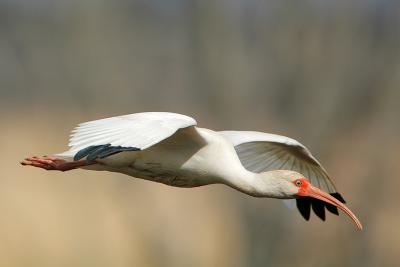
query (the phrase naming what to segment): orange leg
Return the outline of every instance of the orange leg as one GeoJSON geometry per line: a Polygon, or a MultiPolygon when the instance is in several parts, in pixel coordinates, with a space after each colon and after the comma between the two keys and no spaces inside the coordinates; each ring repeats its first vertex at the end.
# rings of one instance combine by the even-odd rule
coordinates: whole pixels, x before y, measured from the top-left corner
{"type": "Polygon", "coordinates": [[[54,157],[50,157],[46,156],[40,157],[33,156],[33,157],[26,158],[24,161],[20,162],[22,165],[27,166],[32,166],[40,168],[47,170],[51,170],[66,171],[74,169],[85,166],[90,165],[86,160],[72,161],[68,161],[54,157]]]}

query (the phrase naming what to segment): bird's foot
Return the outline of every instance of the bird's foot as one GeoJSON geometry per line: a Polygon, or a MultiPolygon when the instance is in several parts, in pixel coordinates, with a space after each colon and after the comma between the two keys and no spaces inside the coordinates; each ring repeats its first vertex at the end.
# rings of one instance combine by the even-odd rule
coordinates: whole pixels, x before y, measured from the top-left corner
{"type": "Polygon", "coordinates": [[[27,158],[21,162],[20,161],[21,165],[28,166],[32,166],[40,168],[47,170],[54,170],[65,171],[77,168],[86,165],[86,160],[82,161],[68,161],[54,157],[49,156],[45,156],[41,157],[34,156],[32,157],[27,158]]]}

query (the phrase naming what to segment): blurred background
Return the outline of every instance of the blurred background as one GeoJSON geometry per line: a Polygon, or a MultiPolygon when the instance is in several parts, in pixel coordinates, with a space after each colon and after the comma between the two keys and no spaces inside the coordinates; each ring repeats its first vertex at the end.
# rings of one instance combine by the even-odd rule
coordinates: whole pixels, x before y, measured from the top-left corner
{"type": "Polygon", "coordinates": [[[0,266],[336,266],[396,266],[399,261],[400,237],[399,224],[400,178],[398,172],[400,153],[400,6],[397,0],[308,0],[302,1],[280,0],[269,1],[251,0],[125,0],[121,1],[37,0],[0,0],[0,146],[2,151],[0,189],[0,266]],[[326,167],[348,204],[364,224],[365,230],[358,233],[347,217],[329,215],[325,223],[314,216],[306,223],[297,211],[290,211],[278,200],[255,199],[220,185],[191,189],[179,189],[111,173],[76,170],[66,173],[48,172],[38,169],[21,167],[18,162],[26,156],[50,154],[67,150],[68,132],[80,122],[141,111],[171,111],[193,116],[201,126],[218,130],[257,130],[290,136],[307,145],[326,167]]]}

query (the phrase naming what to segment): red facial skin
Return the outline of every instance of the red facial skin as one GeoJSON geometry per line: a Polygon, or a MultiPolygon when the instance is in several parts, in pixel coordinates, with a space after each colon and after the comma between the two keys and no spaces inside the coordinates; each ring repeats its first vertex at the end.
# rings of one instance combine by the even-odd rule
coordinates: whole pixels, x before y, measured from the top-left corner
{"type": "Polygon", "coordinates": [[[309,181],[305,178],[299,178],[292,182],[295,186],[299,188],[298,191],[297,195],[300,196],[308,196],[306,192],[307,192],[307,188],[311,185],[309,181]],[[300,187],[298,184],[296,184],[300,182],[301,183],[300,187]]]}
{"type": "Polygon", "coordinates": [[[313,186],[311,184],[307,179],[303,178],[299,178],[294,181],[293,182],[294,185],[299,188],[298,191],[297,195],[301,197],[310,197],[321,200],[325,202],[335,206],[340,209],[348,215],[353,221],[356,225],[359,231],[360,230],[364,229],[361,223],[358,219],[351,211],[351,210],[338,200],[332,196],[313,186]]]}

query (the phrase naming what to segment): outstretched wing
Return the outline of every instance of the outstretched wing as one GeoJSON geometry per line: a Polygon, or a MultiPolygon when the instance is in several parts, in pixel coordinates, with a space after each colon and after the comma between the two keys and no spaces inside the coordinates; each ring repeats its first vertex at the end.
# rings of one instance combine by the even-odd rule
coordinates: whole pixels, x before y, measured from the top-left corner
{"type": "Polygon", "coordinates": [[[70,150],[58,155],[64,157],[74,157],[75,160],[86,157],[91,160],[108,156],[124,151],[135,150],[143,150],[150,147],[171,136],[178,130],[184,128],[196,125],[196,121],[188,116],[174,113],[160,112],[147,112],[143,113],[139,113],[102,119],[79,124],[72,132],[69,144],[70,150]]]}
{"type": "MultiPolygon", "coordinates": [[[[237,153],[244,167],[249,170],[258,173],[277,169],[294,170],[306,176],[312,184],[329,193],[344,202],[343,198],[337,192],[335,187],[329,176],[324,168],[305,146],[293,139],[283,136],[265,133],[248,131],[222,131],[220,133],[233,142],[237,153]]],[[[337,210],[334,206],[325,204],[324,202],[310,198],[300,198],[296,200],[297,206],[303,217],[307,220],[309,219],[311,206],[316,214],[323,220],[325,220],[325,207],[334,214],[338,214],[337,210]]]]}

